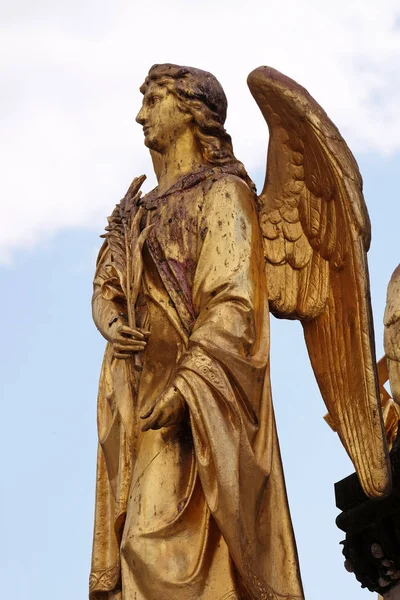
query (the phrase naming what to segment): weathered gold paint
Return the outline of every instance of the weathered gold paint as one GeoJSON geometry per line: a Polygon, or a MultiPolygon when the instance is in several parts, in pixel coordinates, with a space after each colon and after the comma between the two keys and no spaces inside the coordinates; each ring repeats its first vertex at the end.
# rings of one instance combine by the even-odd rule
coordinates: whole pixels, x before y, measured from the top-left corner
{"type": "Polygon", "coordinates": [[[391,450],[397,437],[398,429],[398,423],[400,419],[400,405],[390,396],[384,384],[390,383],[389,378],[388,363],[389,361],[385,355],[377,364],[380,389],[384,426],[389,450],[391,450]]]}
{"type": "Polygon", "coordinates": [[[390,382],[390,387],[394,401],[400,406],[400,264],[393,273],[387,291],[387,300],[384,319],[384,346],[387,359],[388,374],[390,382]]]}
{"type": "Polygon", "coordinates": [[[143,126],[146,146],[150,149],[159,186],[142,199],[137,179],[109,221],[94,280],[93,317],[107,344],[100,380],[98,403],[99,449],[97,471],[96,509],[90,592],[92,600],[175,600],[304,599],[287,500],[271,399],[269,371],[269,306],[280,317],[301,318],[310,356],[325,401],[342,440],[356,466],[366,492],[373,497],[387,493],[390,483],[374,356],[366,260],[369,225],[356,164],[344,141],[321,109],[301,87],[270,68],[259,68],[249,76],[249,85],[271,129],[267,182],[259,199],[242,164],[235,159],[229,137],[224,128],[226,101],[220,84],[207,72],[173,65],[154,66],[141,89],[145,98],[136,120],[143,126]],[[142,253],[138,254],[140,230],[145,230],[142,253]],[[127,306],[127,295],[135,300],[135,306],[127,306]]]}

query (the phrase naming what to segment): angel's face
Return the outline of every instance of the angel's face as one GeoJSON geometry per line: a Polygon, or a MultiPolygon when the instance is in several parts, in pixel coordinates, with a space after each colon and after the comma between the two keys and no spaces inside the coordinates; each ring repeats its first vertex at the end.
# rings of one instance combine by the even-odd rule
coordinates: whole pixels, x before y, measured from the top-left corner
{"type": "Polygon", "coordinates": [[[183,111],[176,96],[168,91],[166,87],[158,85],[156,82],[151,82],[144,95],[142,106],[136,118],[137,122],[142,125],[145,138],[145,144],[148,148],[156,151],[160,153],[165,153],[169,146],[178,139],[186,130],[190,125],[192,118],[187,112],[183,111]]]}

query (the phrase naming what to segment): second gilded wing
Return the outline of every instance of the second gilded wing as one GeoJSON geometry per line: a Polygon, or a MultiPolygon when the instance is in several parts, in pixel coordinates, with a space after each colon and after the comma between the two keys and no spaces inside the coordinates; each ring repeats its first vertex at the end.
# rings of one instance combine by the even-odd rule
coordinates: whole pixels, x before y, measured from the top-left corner
{"type": "Polygon", "coordinates": [[[391,480],[389,460],[382,420],[374,345],[373,327],[366,253],[370,242],[370,223],[362,192],[362,181],[355,159],[336,127],[309,93],[294,81],[269,67],[261,67],[249,74],[248,85],[268,124],[270,135],[266,180],[259,200],[260,222],[262,230],[271,310],[277,317],[301,320],[310,359],[321,393],[339,436],[356,469],[365,492],[371,497],[383,496],[390,490],[391,480]]]}

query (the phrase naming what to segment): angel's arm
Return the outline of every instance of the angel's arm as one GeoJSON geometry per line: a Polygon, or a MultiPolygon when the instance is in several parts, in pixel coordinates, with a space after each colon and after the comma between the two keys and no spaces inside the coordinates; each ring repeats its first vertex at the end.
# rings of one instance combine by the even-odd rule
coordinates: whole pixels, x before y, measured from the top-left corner
{"type": "Polygon", "coordinates": [[[92,308],[92,314],[95,325],[105,339],[109,341],[113,337],[112,333],[116,330],[115,324],[121,325],[126,324],[126,308],[122,291],[118,281],[118,276],[113,267],[111,253],[105,241],[99,254],[93,285],[92,308]]]}
{"type": "Polygon", "coordinates": [[[125,298],[118,282],[118,276],[113,266],[111,254],[106,242],[105,242],[99,254],[96,272],[93,285],[92,308],[93,319],[97,328],[105,339],[112,344],[115,358],[124,359],[129,359],[133,353],[145,350],[147,333],[139,330],[128,328],[125,298]]]}

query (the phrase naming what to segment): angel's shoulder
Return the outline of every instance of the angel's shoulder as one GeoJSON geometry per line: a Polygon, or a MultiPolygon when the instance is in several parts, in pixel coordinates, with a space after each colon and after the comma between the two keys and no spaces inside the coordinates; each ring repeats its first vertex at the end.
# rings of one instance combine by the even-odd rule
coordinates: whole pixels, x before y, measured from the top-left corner
{"type": "Polygon", "coordinates": [[[209,182],[205,189],[204,200],[205,206],[210,210],[236,210],[254,213],[256,204],[256,197],[254,193],[243,179],[236,175],[230,174],[221,174],[215,177],[209,182]]]}

